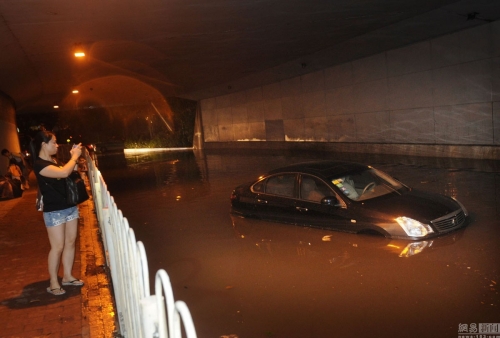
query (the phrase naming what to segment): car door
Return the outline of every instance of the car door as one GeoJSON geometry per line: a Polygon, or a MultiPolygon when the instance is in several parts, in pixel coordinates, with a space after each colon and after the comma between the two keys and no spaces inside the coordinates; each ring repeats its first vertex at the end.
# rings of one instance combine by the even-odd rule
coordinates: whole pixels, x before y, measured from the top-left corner
{"type": "Polygon", "coordinates": [[[255,200],[256,206],[256,215],[263,219],[289,223],[293,223],[296,211],[295,207],[297,190],[297,173],[281,173],[279,174],[273,175],[258,183],[258,186],[253,186],[254,192],[260,191],[257,195],[255,200]]]}
{"type": "Polygon", "coordinates": [[[299,179],[299,197],[295,204],[296,216],[296,223],[303,225],[317,227],[327,229],[334,229],[344,231],[354,231],[349,213],[346,203],[323,181],[315,176],[302,174],[299,179]],[[337,206],[322,204],[321,201],[325,197],[335,197],[338,202],[337,206]]]}

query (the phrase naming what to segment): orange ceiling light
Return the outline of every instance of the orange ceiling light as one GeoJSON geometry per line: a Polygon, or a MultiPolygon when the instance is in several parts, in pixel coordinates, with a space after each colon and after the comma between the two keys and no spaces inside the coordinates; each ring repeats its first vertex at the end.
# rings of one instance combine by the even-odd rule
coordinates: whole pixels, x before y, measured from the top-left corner
{"type": "Polygon", "coordinates": [[[74,54],[75,57],[80,58],[85,57],[85,53],[81,51],[76,51],[74,54]]]}

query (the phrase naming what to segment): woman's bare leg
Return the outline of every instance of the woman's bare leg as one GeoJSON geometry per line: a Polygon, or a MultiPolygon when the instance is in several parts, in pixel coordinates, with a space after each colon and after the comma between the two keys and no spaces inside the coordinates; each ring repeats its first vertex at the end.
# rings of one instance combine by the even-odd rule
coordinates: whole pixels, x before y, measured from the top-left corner
{"type": "Polygon", "coordinates": [[[47,227],[48,236],[51,247],[48,257],[48,268],[50,279],[50,289],[56,289],[61,287],[58,280],[58,272],[60,263],[61,253],[63,252],[65,240],[65,223],[57,226],[47,227]]]}
{"type": "Polygon", "coordinates": [[[64,240],[64,248],[62,254],[62,261],[64,274],[63,275],[63,281],[66,282],[72,281],[76,279],[72,274],[72,270],[74,262],[75,252],[75,243],[77,235],[78,223],[78,218],[70,221],[66,222],[66,228],[64,240]]]}

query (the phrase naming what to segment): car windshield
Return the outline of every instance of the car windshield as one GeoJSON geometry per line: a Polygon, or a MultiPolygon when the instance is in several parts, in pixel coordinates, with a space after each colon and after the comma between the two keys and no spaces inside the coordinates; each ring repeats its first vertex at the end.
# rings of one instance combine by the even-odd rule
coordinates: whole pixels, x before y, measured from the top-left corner
{"type": "Polygon", "coordinates": [[[331,182],[338,188],[350,199],[354,201],[362,201],[385,195],[393,192],[400,193],[405,187],[399,182],[387,174],[373,168],[370,168],[362,171],[349,173],[341,176],[332,178],[331,182]]]}

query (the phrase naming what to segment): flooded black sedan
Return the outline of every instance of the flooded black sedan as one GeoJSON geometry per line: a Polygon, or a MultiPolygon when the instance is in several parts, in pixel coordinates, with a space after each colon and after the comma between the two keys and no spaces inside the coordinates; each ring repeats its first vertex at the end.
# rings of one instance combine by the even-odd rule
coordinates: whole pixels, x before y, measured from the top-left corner
{"type": "Polygon", "coordinates": [[[370,166],[357,163],[334,161],[317,161],[291,165],[270,171],[253,182],[241,185],[234,189],[231,195],[232,214],[244,217],[253,217],[273,221],[355,233],[378,234],[388,238],[418,240],[439,236],[466,226],[468,213],[464,206],[456,199],[439,194],[416,190],[409,187],[387,174],[370,166]]]}

